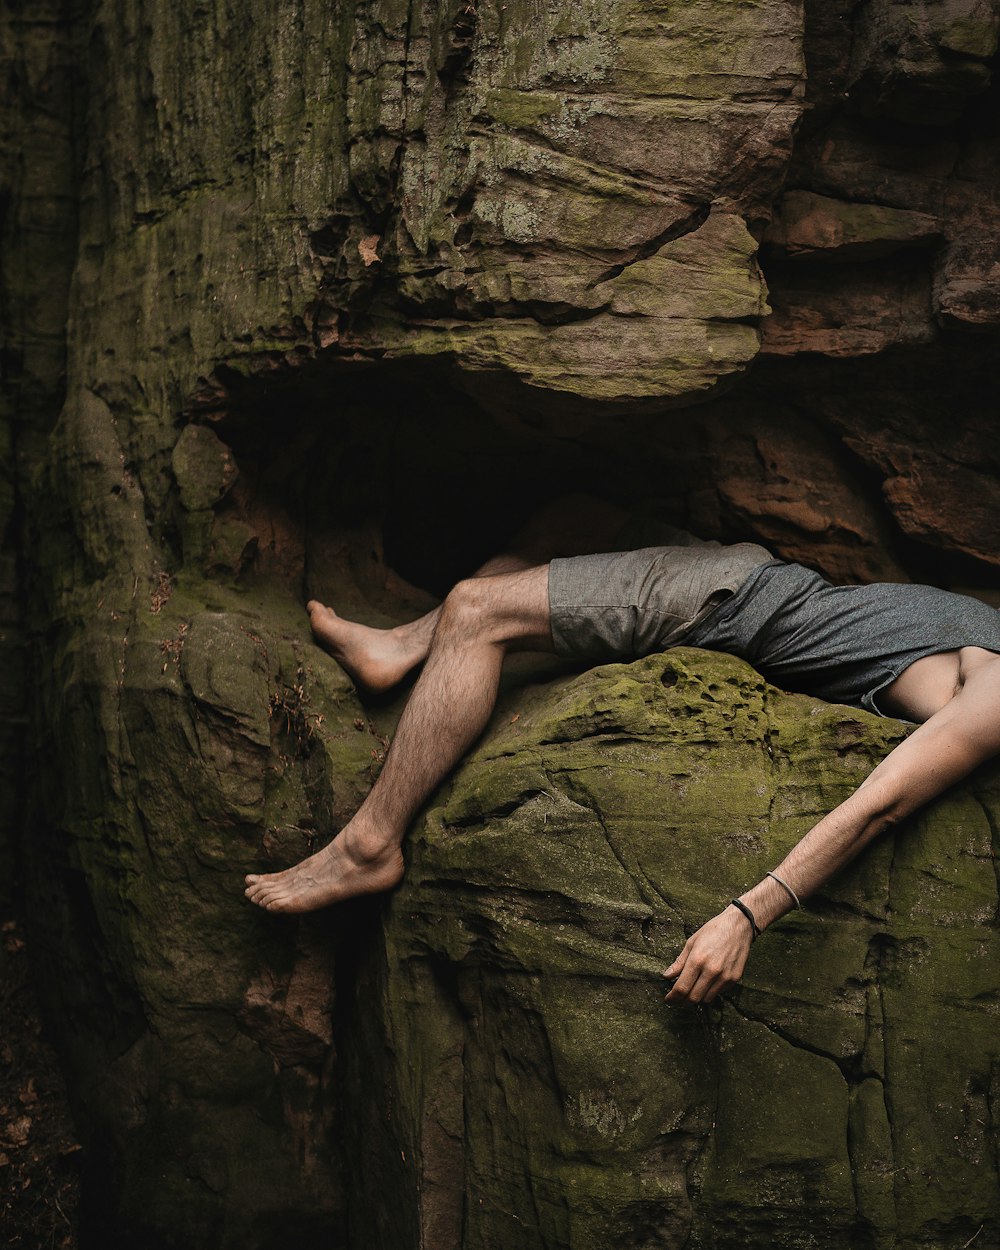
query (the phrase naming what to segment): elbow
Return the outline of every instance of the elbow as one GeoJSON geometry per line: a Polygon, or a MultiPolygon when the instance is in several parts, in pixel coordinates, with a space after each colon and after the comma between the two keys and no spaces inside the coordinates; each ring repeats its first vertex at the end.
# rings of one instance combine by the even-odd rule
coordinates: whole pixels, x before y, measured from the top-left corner
{"type": "Polygon", "coordinates": [[[872,831],[870,836],[875,837],[888,832],[892,832],[908,818],[918,805],[906,801],[905,797],[897,795],[895,796],[886,796],[871,815],[870,820],[872,831]]]}
{"type": "Polygon", "coordinates": [[[865,808],[858,833],[858,840],[862,845],[884,833],[893,829],[908,815],[910,810],[902,797],[880,787],[864,794],[865,808]]]}
{"type": "Polygon", "coordinates": [[[869,838],[873,838],[892,830],[902,821],[904,814],[900,809],[895,808],[873,815],[869,823],[871,827],[869,838]]]}
{"type": "Polygon", "coordinates": [[[880,836],[894,829],[901,817],[890,811],[869,814],[855,823],[846,844],[847,858],[853,858],[880,836]]]}

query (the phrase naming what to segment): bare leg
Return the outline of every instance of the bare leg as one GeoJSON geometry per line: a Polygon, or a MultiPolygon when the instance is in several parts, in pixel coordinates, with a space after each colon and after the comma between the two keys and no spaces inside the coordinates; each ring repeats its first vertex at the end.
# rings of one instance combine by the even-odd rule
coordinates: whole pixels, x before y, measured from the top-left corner
{"type": "Polygon", "coordinates": [[[495,703],[504,656],[511,649],[552,650],[549,621],[547,565],[517,572],[471,579],[456,586],[442,606],[425,667],[406,707],[381,775],[354,818],[326,848],[282,873],[247,876],[247,898],[270,911],[307,912],[351,896],[390,889],[402,877],[403,865],[400,848],[406,829],[421,805],[483,731],[495,703]]]}
{"type": "MultiPolygon", "coordinates": [[[[378,629],[343,619],[334,610],[313,599],[306,605],[315,637],[360,686],[371,692],[387,691],[427,657],[441,609],[437,608],[415,621],[390,629],[378,629]]],[[[513,538],[510,550],[489,560],[474,575],[477,579],[544,565],[554,557],[607,551],[626,514],[620,508],[586,496],[571,496],[556,501],[535,515],[513,538]]]]}

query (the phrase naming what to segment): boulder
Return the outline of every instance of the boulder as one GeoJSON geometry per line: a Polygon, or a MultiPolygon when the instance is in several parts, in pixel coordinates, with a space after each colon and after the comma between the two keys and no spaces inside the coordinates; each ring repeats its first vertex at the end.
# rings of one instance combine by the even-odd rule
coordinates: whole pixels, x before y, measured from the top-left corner
{"type": "Polygon", "coordinates": [[[773,689],[739,660],[688,649],[508,693],[488,737],[428,808],[410,839],[408,876],[386,913],[384,936],[362,976],[351,1072],[377,1066],[380,1096],[361,1118],[366,1163],[351,1174],[367,1200],[357,1208],[357,1243],[587,1250],[607,1246],[918,1246],[960,1243],[984,1229],[997,1236],[996,1120],[992,1109],[1000,1049],[993,1018],[998,992],[996,845],[1000,769],[988,769],[876,844],[834,882],[766,932],[754,946],[744,982],[711,1007],[679,1009],[665,1005],[662,973],[693,930],[765,873],[821,815],[845,797],[906,730],[902,724],[773,689]]]}

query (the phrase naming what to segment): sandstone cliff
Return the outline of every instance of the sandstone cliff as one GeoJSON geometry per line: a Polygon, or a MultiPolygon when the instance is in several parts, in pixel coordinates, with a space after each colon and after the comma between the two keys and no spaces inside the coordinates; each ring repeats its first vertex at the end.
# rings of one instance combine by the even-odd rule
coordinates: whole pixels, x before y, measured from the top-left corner
{"type": "Polygon", "coordinates": [[[691,651],[578,676],[526,672],[512,678],[494,730],[413,830],[409,880],[389,904],[282,922],[249,910],[239,888],[246,869],[290,862],[345,821],[378,769],[399,705],[364,707],[340,670],[308,641],[301,603],[313,593],[375,623],[417,612],[508,534],[533,504],[571,487],[627,502],[657,497],[666,516],[712,536],[755,538],[840,580],[911,577],[969,588],[998,602],[1000,226],[996,0],[536,3],[167,3],[163,0],[5,0],[0,14],[3,369],[0,601],[4,669],[3,869],[16,857],[88,1156],[90,1231],[149,1247],[324,1245],[405,1247],[790,1246],[997,1246],[997,774],[988,770],[899,833],[758,946],[746,985],[714,1012],[667,1010],[654,973],[689,932],[857,782],[903,728],[768,689],[743,664],[691,651]]]}

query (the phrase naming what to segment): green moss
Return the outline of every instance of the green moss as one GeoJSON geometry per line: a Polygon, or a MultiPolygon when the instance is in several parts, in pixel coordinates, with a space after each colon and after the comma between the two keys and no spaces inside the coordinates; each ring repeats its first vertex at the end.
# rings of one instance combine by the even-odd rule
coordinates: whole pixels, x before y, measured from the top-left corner
{"type": "Polygon", "coordinates": [[[484,109],[493,120],[513,130],[528,130],[536,128],[543,120],[558,116],[564,107],[564,96],[557,94],[541,92],[498,88],[487,92],[484,109]]]}
{"type": "MultiPolygon", "coordinates": [[[[428,1091],[442,1013],[448,1013],[449,1088],[463,1088],[461,1150],[448,1165],[466,1179],[453,1200],[469,1213],[464,1245],[599,1247],[652,1227],[672,1244],[739,1244],[799,1245],[808,1237],[846,1249],[861,1227],[873,1246],[987,1218],[997,1192],[986,1145],[985,1074],[998,1055],[989,1005],[998,990],[994,943],[995,881],[981,806],[964,790],[872,849],[799,912],[787,916],[755,945],[744,984],[718,1009],[692,1013],[664,1007],[661,973],[693,928],[758,879],[905,734],[902,726],[858,711],[779,693],[730,657],[679,648],[630,665],[610,665],[533,689],[508,691],[490,732],[413,830],[408,876],[387,914],[388,967],[407,971],[384,982],[394,1049],[409,1056],[397,1130],[416,1159],[431,1141],[428,1091]],[[423,970],[434,969],[435,996],[418,989],[423,970]],[[941,1186],[922,1182],[933,1166],[941,1186]]],[[[426,1211],[427,1157],[399,1200],[426,1211]]]]}

